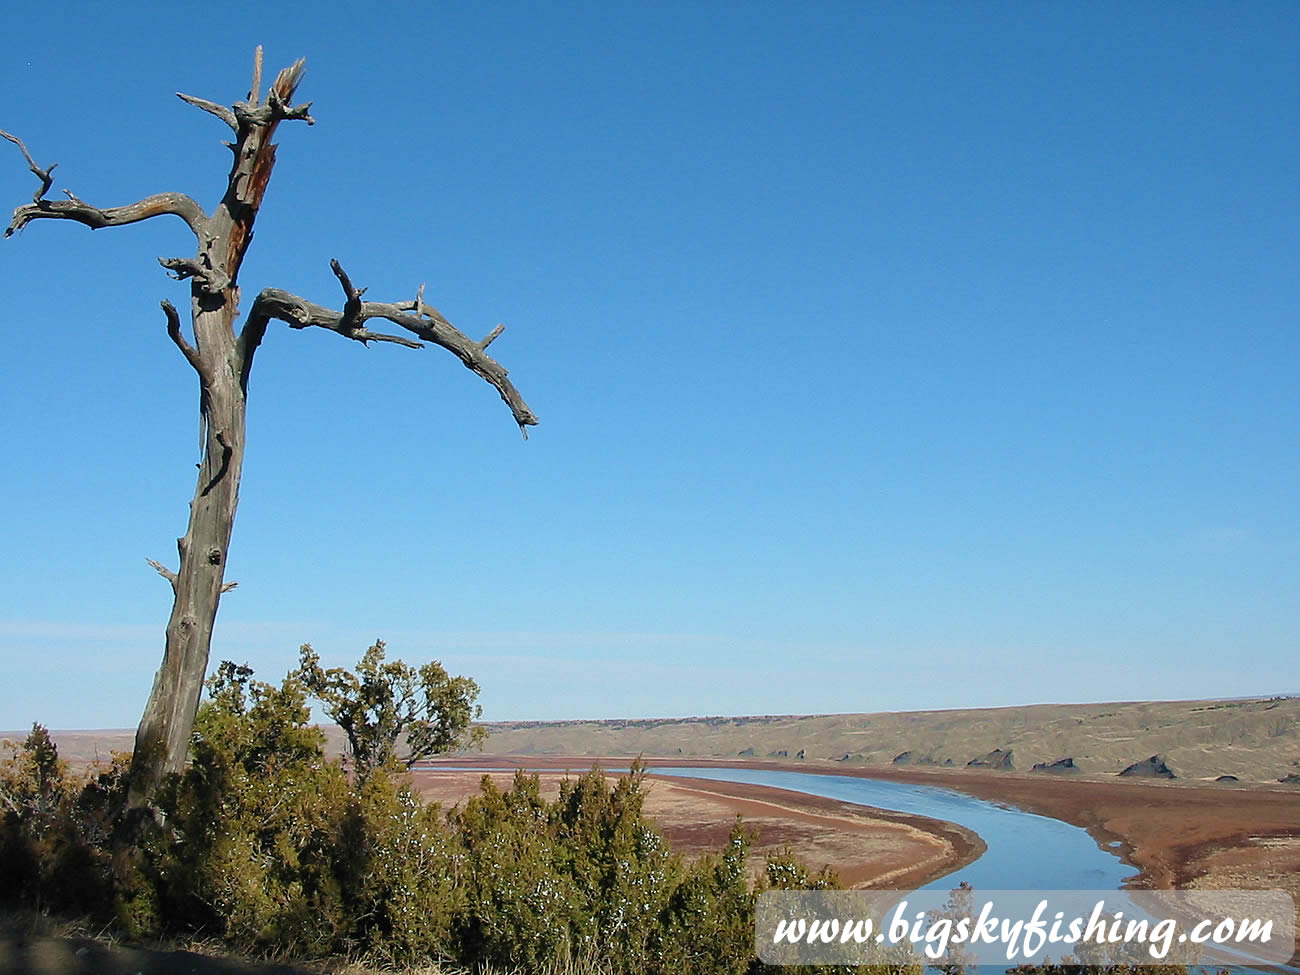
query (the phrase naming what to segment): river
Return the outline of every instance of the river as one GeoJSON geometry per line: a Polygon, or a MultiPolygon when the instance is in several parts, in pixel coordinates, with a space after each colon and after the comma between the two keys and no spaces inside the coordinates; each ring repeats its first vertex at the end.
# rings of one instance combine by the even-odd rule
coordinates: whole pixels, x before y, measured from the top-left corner
{"type": "Polygon", "coordinates": [[[987,851],[974,862],[928,886],[949,889],[961,880],[983,890],[1093,890],[1118,889],[1135,871],[1114,852],[1103,849],[1083,828],[943,788],[848,776],[758,769],[654,767],[652,773],[762,785],[953,822],[977,833],[987,843],[987,851]]]}

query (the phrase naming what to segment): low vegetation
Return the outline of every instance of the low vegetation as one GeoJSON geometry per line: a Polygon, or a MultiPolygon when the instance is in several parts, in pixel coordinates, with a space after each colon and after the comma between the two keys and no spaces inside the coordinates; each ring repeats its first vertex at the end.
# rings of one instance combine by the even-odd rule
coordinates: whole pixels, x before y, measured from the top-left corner
{"type": "MultiPolygon", "coordinates": [[[[130,848],[122,849],[129,756],[119,754],[81,775],[70,774],[45,729],[37,725],[21,745],[8,743],[0,763],[0,899],[8,908],[90,916],[135,939],[200,932],[239,954],[304,960],[346,956],[388,967],[449,963],[529,971],[580,969],[611,972],[740,973],[760,970],[753,947],[755,888],[746,869],[752,838],[738,821],[725,848],[689,862],[674,854],[642,811],[643,783],[639,766],[613,783],[598,768],[565,783],[555,800],[542,797],[537,777],[519,773],[507,791],[484,779],[480,795],[449,811],[423,801],[407,780],[399,741],[424,752],[452,750],[472,740],[478,687],[435,668],[383,663],[382,643],[369,651],[356,673],[323,670],[308,647],[301,665],[277,686],[255,680],[250,669],[224,662],[208,681],[185,771],[166,780],[146,828],[135,825],[130,848]],[[322,731],[310,724],[309,696],[327,693],[327,713],[347,716],[353,747],[347,759],[327,760],[322,731]]],[[[836,883],[828,871],[813,875],[789,854],[770,858],[758,887],[823,889],[836,883]]]]}

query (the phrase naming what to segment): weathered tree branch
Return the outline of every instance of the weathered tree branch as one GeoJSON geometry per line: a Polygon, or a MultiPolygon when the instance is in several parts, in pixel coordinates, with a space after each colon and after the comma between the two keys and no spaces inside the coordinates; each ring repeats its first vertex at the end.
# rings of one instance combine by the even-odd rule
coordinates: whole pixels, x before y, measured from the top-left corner
{"type": "Polygon", "coordinates": [[[147,563],[161,576],[169,582],[175,590],[178,579],[177,573],[171,570],[156,560],[146,559],[147,563]]]}
{"type": "Polygon", "coordinates": [[[241,334],[244,358],[247,362],[260,343],[271,318],[283,321],[293,328],[321,327],[366,344],[370,341],[390,342],[412,348],[421,348],[423,343],[402,337],[372,332],[362,327],[367,320],[378,318],[388,320],[427,341],[451,351],[472,371],[497,389],[525,436],[527,426],[536,425],[538,420],[509,379],[507,370],[486,353],[485,348],[504,331],[504,325],[498,325],[480,342],[476,342],[457,329],[435,309],[423,303],[423,285],[412,302],[388,303],[361,301],[365,289],[356,289],[339,263],[335,260],[330,264],[348,299],[343,313],[318,305],[282,289],[265,289],[255,299],[241,334]]]}
{"type": "Polygon", "coordinates": [[[198,374],[202,382],[206,383],[209,379],[208,368],[199,353],[186,339],[181,330],[181,324],[177,310],[169,300],[163,300],[161,306],[167,319],[167,334],[198,374]]]}
{"type": "Polygon", "coordinates": [[[169,271],[169,275],[176,280],[193,279],[206,294],[217,295],[224,291],[231,283],[229,276],[219,269],[206,266],[206,261],[190,258],[159,258],[159,263],[169,271]]]}
{"type": "MultiPolygon", "coordinates": [[[[265,103],[261,103],[255,86],[247,101],[235,103],[232,107],[234,117],[238,126],[268,125],[283,120],[302,120],[313,126],[314,120],[309,113],[311,102],[296,107],[289,105],[305,71],[305,59],[300,59],[292,65],[281,70],[268,90],[265,103]]],[[[254,85],[260,87],[261,69],[261,50],[260,45],[255,58],[254,85]]]]}
{"type": "Polygon", "coordinates": [[[309,125],[314,125],[315,120],[309,113],[311,103],[290,107],[278,98],[273,89],[268,94],[267,103],[255,108],[242,102],[236,102],[233,107],[234,116],[240,126],[265,125],[282,120],[294,120],[305,121],[309,125]]]}
{"type": "Polygon", "coordinates": [[[262,45],[258,45],[255,50],[254,59],[253,77],[248,98],[248,102],[253,106],[257,105],[260,98],[260,94],[263,64],[263,49],[262,45]]]}
{"type": "Polygon", "coordinates": [[[177,91],[177,97],[189,104],[213,115],[225,122],[233,131],[238,132],[238,123],[232,110],[226,106],[177,91]]]}
{"type": "Polygon", "coordinates": [[[19,137],[0,130],[0,136],[18,146],[29,166],[30,171],[42,181],[42,187],[33,195],[33,202],[39,204],[45,194],[53,183],[52,171],[58,164],[54,163],[45,169],[41,169],[35,162],[25,144],[19,137]]]}
{"type": "Polygon", "coordinates": [[[208,218],[200,205],[186,194],[170,192],[153,195],[126,206],[102,209],[90,205],[70,194],[68,201],[50,201],[42,199],[15,209],[11,222],[5,233],[6,238],[22,229],[33,220],[46,218],[72,220],[94,229],[131,224],[162,215],[175,215],[184,220],[197,237],[201,239],[208,218]]]}
{"type": "MultiPolygon", "coordinates": [[[[371,341],[395,343],[410,348],[423,348],[422,343],[402,336],[379,333],[346,323],[344,314],[306,300],[285,290],[268,288],[262,291],[255,300],[241,335],[241,341],[250,352],[259,345],[271,318],[281,320],[293,328],[322,327],[366,345],[371,341]]],[[[363,310],[371,303],[361,303],[363,310]]]]}
{"type": "MultiPolygon", "coordinates": [[[[174,590],[178,583],[178,574],[162,564],[155,560],[147,559],[147,563],[161,576],[169,582],[174,590]]],[[[222,583],[220,592],[224,594],[237,588],[239,584],[236,580],[222,583]]]]}
{"type": "Polygon", "coordinates": [[[268,91],[265,103],[261,102],[260,93],[263,58],[260,44],[255,51],[252,87],[246,100],[237,102],[231,107],[205,99],[179,92],[176,96],[187,103],[219,118],[237,134],[244,128],[286,120],[301,120],[314,125],[314,120],[309,113],[311,103],[293,107],[288,104],[301,80],[306,62],[301,59],[293,65],[281,71],[268,91]]]}
{"type": "Polygon", "coordinates": [[[398,325],[427,341],[444,348],[456,355],[465,366],[495,387],[510,409],[523,434],[527,436],[527,426],[536,425],[538,420],[508,378],[508,371],[486,353],[485,348],[504,331],[504,325],[499,325],[481,342],[475,342],[456,328],[435,309],[422,303],[422,298],[415,301],[388,305],[372,302],[364,302],[362,318],[381,317],[398,325]],[[423,314],[417,316],[409,314],[418,307],[423,314]]]}
{"type": "Polygon", "coordinates": [[[345,298],[345,303],[340,325],[345,334],[350,334],[360,328],[360,317],[363,303],[361,299],[367,288],[358,289],[354,287],[349,277],[336,259],[331,259],[330,264],[331,269],[338,279],[344,292],[345,298]]]}
{"type": "Polygon", "coordinates": [[[43,169],[36,165],[23,140],[9,133],[0,131],[0,135],[20,148],[31,170],[43,183],[35,194],[32,203],[16,208],[4,236],[8,237],[22,229],[32,220],[45,218],[73,220],[94,229],[135,223],[158,215],[171,214],[181,217],[201,241],[208,218],[201,206],[188,195],[180,193],[160,193],[125,206],[103,209],[91,206],[65,190],[68,201],[50,201],[43,199],[53,183],[52,171],[58,163],[43,169]]]}

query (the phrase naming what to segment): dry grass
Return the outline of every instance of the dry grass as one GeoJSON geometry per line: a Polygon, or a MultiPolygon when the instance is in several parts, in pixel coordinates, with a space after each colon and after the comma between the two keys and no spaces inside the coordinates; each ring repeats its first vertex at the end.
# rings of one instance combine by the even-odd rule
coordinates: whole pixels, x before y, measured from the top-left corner
{"type": "MultiPolygon", "coordinates": [[[[109,928],[95,923],[88,918],[59,918],[31,911],[0,911],[0,958],[5,958],[4,946],[19,943],[61,944],[65,949],[59,953],[43,953],[40,971],[56,975],[65,970],[70,973],[85,971],[85,961],[77,956],[76,949],[89,941],[108,949],[126,948],[126,943],[109,928]]],[[[244,961],[248,975],[256,975],[263,967],[281,972],[287,966],[305,973],[324,975],[613,975],[613,971],[591,957],[554,963],[539,970],[506,969],[489,966],[474,968],[440,964],[405,967],[378,964],[363,958],[337,958],[309,961],[285,957],[244,961]]],[[[221,964],[222,974],[229,972],[231,958],[219,942],[199,936],[177,939],[163,939],[131,944],[129,950],[148,962],[148,956],[156,953],[155,966],[175,960],[163,957],[163,953],[188,952],[200,957],[184,967],[198,975],[206,975],[202,957],[221,964]]]]}
{"type": "Polygon", "coordinates": [[[1109,776],[1152,755],[1163,755],[1180,779],[1211,779],[1228,773],[1245,782],[1276,783],[1284,774],[1300,772],[1300,697],[1224,701],[1140,702],[1069,705],[1045,704],[1011,708],[802,716],[764,716],[662,720],[492,724],[488,750],[495,755],[575,756],[626,755],[712,759],[771,758],[794,761],[801,750],[806,760],[836,760],[851,765],[889,765],[903,752],[960,767],[996,749],[1013,751],[1015,770],[1028,771],[1035,765],[1072,757],[1085,774],[1109,776]]]}

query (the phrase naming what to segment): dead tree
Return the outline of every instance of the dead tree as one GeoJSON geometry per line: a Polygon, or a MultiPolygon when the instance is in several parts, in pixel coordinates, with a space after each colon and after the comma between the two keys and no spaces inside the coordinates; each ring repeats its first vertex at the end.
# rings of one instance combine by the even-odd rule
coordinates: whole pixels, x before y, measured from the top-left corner
{"type": "Polygon", "coordinates": [[[190,282],[192,341],[183,333],[180,312],[168,301],[162,302],[167,334],[198,375],[202,427],[202,457],[186,535],[178,540],[179,564],[175,571],[153,560],[148,561],[172,586],[175,601],[167,627],[164,656],[136,734],[128,806],[144,807],[164,777],[184,766],[208,661],[212,629],[222,594],[235,586],[224,579],[244,455],[246,397],[254,355],[272,319],[296,329],[319,327],[364,344],[381,341],[417,350],[428,342],[448,350],[497,390],[523,432],[538,420],[487,349],[504,328],[498,325],[479,342],[469,338],[423,301],[423,284],[413,299],[388,303],[363,300],[364,288],[357,288],[336,260],[330,265],[344,292],[341,312],[277,288],[264,289],[255,298],[239,331],[235,327],[240,301],[239,272],[275,162],[276,145],[271,141],[281,121],[313,123],[309,104],[292,104],[304,69],[303,59],[280,72],[261,98],[262,49],[255,53],[252,85],[247,99],[227,106],[178,92],[180,99],[216,117],[231,129],[233,161],[223,197],[210,215],[188,195],[167,191],[124,206],[100,209],[65,191],[68,200],[47,201],[54,165],[39,167],[20,138],[0,132],[18,146],[41,185],[30,203],[15,209],[6,237],[41,219],[71,220],[94,229],[125,225],[164,215],[179,217],[192,230],[197,246],[193,257],[159,258],[172,277],[190,282]],[[399,326],[407,336],[371,331],[366,324],[379,318],[399,326]]]}

